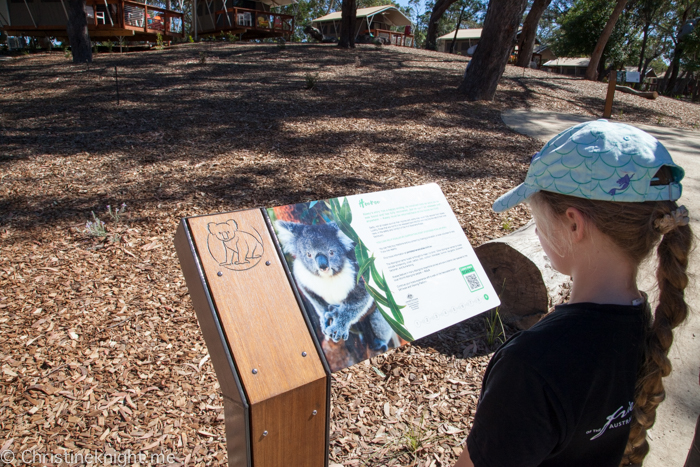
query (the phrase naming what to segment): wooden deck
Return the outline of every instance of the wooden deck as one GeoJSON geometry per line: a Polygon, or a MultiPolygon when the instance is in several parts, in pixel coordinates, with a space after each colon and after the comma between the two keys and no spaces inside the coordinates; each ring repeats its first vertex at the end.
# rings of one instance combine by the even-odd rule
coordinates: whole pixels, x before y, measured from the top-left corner
{"type": "Polygon", "coordinates": [[[414,35],[410,34],[400,33],[399,32],[381,29],[368,29],[370,30],[365,30],[360,34],[372,34],[374,37],[384,41],[391,45],[406,47],[415,47],[414,35]]]}
{"type": "MultiPolygon", "coordinates": [[[[86,0],[86,15],[90,37],[99,38],[112,38],[123,37],[127,40],[134,41],[146,41],[155,42],[159,33],[165,41],[184,37],[184,17],[183,13],[129,0],[86,0]]],[[[66,23],[59,24],[37,24],[19,25],[15,24],[3,28],[8,35],[43,36],[50,36],[62,38],[67,36],[66,23]]]]}
{"type": "Polygon", "coordinates": [[[255,39],[271,37],[282,37],[289,39],[294,29],[294,16],[244,8],[232,7],[231,8],[214,11],[205,15],[209,17],[209,27],[205,26],[199,31],[199,35],[213,35],[222,33],[242,34],[242,39],[255,39]]]}

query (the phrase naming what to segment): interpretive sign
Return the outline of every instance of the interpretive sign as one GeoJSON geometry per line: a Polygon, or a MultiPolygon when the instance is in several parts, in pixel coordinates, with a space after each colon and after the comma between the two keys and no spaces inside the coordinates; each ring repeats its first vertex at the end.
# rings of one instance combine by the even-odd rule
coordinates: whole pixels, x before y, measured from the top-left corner
{"type": "Polygon", "coordinates": [[[351,345],[324,345],[323,350],[333,372],[406,342],[425,336],[499,305],[499,299],[438,185],[420,186],[277,207],[267,209],[271,220],[319,339],[339,344],[352,340],[351,345]]]}
{"type": "Polygon", "coordinates": [[[275,207],[192,217],[181,220],[175,239],[177,252],[197,316],[223,393],[229,466],[245,467],[320,467],[328,464],[330,397],[330,373],[444,328],[501,304],[497,295],[438,185],[430,185],[275,207]]]}

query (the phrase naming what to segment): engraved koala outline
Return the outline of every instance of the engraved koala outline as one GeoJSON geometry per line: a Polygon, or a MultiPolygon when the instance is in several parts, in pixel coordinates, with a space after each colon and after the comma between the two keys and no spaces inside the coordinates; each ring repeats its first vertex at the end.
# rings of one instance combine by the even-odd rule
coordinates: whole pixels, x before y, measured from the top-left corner
{"type": "Polygon", "coordinates": [[[239,230],[236,220],[231,219],[221,223],[211,222],[207,224],[207,228],[210,234],[215,236],[223,244],[226,254],[225,262],[218,263],[222,266],[250,264],[252,260],[260,258],[263,252],[263,246],[260,238],[256,238],[253,234],[239,230]],[[231,252],[229,261],[229,252],[231,252]]]}

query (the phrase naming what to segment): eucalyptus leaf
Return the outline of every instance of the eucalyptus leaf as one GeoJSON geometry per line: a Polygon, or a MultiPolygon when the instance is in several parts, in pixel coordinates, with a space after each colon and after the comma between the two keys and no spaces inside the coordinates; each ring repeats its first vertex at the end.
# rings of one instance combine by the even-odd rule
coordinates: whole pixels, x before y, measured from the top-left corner
{"type": "Polygon", "coordinates": [[[385,297],[370,285],[366,282],[365,287],[368,292],[375,300],[378,304],[381,304],[389,308],[389,304],[385,297]]]}
{"type": "Polygon", "coordinates": [[[373,279],[380,289],[386,289],[387,285],[385,279],[384,281],[383,275],[380,275],[377,270],[374,263],[371,266],[371,274],[373,279]]]}
{"type": "Polygon", "coordinates": [[[345,221],[350,224],[352,223],[352,213],[351,208],[347,199],[348,198],[344,198],[341,211],[345,221]]]}
{"type": "Polygon", "coordinates": [[[383,310],[381,306],[377,305],[377,308],[388,323],[391,327],[400,337],[406,341],[410,342],[415,341],[413,337],[402,325],[397,322],[383,310]]]}
{"type": "Polygon", "coordinates": [[[368,273],[368,268],[373,264],[375,260],[375,259],[374,255],[370,258],[363,261],[358,272],[357,277],[357,283],[359,283],[359,279],[362,275],[363,277],[367,271],[368,273]]]}

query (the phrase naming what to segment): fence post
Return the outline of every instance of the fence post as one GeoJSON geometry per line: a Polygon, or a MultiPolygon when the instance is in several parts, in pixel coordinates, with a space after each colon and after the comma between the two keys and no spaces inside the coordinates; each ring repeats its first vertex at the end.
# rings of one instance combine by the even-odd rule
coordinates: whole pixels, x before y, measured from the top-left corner
{"type": "Polygon", "coordinates": [[[612,112],[612,108],[615,91],[616,83],[616,79],[617,73],[615,69],[610,71],[609,79],[607,95],[604,109],[603,118],[610,118],[612,112]]]}

